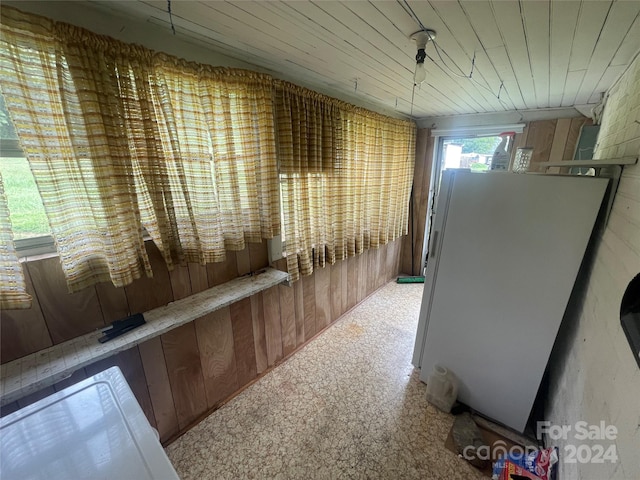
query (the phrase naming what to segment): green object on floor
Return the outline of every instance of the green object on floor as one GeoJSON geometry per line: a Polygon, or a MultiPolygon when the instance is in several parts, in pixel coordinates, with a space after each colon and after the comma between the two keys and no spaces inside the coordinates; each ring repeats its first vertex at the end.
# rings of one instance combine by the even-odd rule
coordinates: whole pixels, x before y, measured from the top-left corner
{"type": "Polygon", "coordinates": [[[408,276],[406,277],[398,277],[397,279],[397,283],[401,284],[412,283],[424,283],[425,277],[423,276],[408,276]]]}

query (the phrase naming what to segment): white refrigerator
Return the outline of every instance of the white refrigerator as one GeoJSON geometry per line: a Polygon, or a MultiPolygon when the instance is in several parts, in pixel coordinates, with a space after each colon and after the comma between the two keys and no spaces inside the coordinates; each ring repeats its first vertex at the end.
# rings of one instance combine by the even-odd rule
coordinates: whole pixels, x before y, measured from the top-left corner
{"type": "Polygon", "coordinates": [[[426,382],[435,364],[446,367],[457,376],[459,386],[458,399],[480,413],[521,433],[525,428],[609,181],[603,178],[504,173],[500,172],[479,173],[445,170],[437,201],[413,360],[413,365],[421,369],[420,378],[426,382]]]}

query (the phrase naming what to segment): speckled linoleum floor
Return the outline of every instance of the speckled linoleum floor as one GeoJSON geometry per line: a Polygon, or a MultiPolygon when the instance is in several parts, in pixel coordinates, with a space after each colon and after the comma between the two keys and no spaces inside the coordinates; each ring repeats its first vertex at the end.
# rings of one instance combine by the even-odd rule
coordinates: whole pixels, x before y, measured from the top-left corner
{"type": "Polygon", "coordinates": [[[439,411],[425,401],[425,388],[411,364],[411,358],[423,285],[389,283],[348,313],[312,342],[166,448],[167,453],[182,479],[369,479],[465,479],[483,478],[478,471],[443,447],[454,418],[439,411]]]}

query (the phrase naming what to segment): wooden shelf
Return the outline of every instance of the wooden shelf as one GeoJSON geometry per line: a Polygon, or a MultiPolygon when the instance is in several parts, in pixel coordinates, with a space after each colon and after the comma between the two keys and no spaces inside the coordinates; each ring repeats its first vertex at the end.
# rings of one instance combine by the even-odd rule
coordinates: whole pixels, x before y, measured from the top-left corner
{"type": "Polygon", "coordinates": [[[98,338],[103,335],[101,331],[93,332],[4,364],[0,368],[0,407],[58,382],[70,376],[74,371],[125,350],[217,310],[279,284],[289,280],[288,273],[267,267],[262,273],[240,277],[225,283],[144,313],[145,324],[104,344],[98,342],[98,338]]]}
{"type": "Polygon", "coordinates": [[[619,157],[621,158],[603,159],[581,160],[568,160],[556,162],[543,162],[536,164],[544,168],[553,167],[564,167],[569,168],[576,167],[601,168],[618,165],[632,165],[637,163],[639,157],[619,157]]]}

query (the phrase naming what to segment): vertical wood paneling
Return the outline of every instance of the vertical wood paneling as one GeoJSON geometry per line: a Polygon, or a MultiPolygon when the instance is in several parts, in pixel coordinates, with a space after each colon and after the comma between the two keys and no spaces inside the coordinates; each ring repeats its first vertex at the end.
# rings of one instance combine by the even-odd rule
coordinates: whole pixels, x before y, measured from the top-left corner
{"type": "Polygon", "coordinates": [[[62,342],[90,332],[104,326],[104,321],[96,293],[95,287],[89,287],[73,294],[69,294],[58,256],[26,263],[45,321],[54,344],[62,342]]]}
{"type": "MultiPolygon", "coordinates": [[[[409,275],[411,275],[413,271],[412,260],[413,257],[412,252],[412,244],[415,243],[414,225],[415,211],[414,205],[413,190],[410,198],[409,209],[408,222],[407,235],[403,236],[403,243],[401,263],[403,272],[409,275]]],[[[414,176],[414,182],[416,181],[414,176]]]]}
{"type": "Polygon", "coordinates": [[[238,384],[240,387],[246,385],[257,376],[256,355],[253,332],[252,305],[250,298],[245,298],[235,303],[230,306],[231,323],[232,325],[238,384]]]}
{"type": "Polygon", "coordinates": [[[207,267],[196,263],[190,262],[188,265],[189,275],[191,287],[192,294],[198,293],[209,288],[208,281],[207,271],[207,267]]]}
{"type": "Polygon", "coordinates": [[[315,285],[315,275],[301,277],[300,283],[302,281],[303,291],[304,325],[305,335],[305,340],[309,340],[317,333],[318,329],[316,326],[316,308],[315,285]]]}
{"type": "Polygon", "coordinates": [[[387,264],[389,271],[389,280],[395,279],[400,272],[400,259],[401,249],[402,245],[399,239],[394,241],[392,245],[393,255],[387,257],[387,264]]]}
{"type": "Polygon", "coordinates": [[[253,333],[257,374],[260,374],[268,368],[268,366],[265,325],[264,316],[263,295],[261,292],[250,297],[253,333]]]}
{"type": "Polygon", "coordinates": [[[114,321],[124,318],[130,315],[129,307],[125,291],[123,288],[116,288],[110,283],[103,282],[95,286],[98,299],[104,318],[105,324],[109,324],[114,321]]]}
{"type": "Polygon", "coordinates": [[[188,266],[184,265],[176,265],[169,273],[170,281],[173,294],[174,300],[182,299],[191,295],[192,294],[191,283],[188,266]]]}
{"type": "MultiPolygon", "coordinates": [[[[512,162],[517,148],[528,146],[534,149],[531,165],[529,170],[535,172],[540,168],[536,164],[545,161],[555,161],[573,159],[575,147],[582,125],[591,121],[583,117],[530,122],[524,129],[522,134],[516,135],[512,152],[512,162]]],[[[548,173],[557,173],[559,169],[549,169],[548,173]]],[[[564,173],[562,168],[560,173],[564,173]]]]}
{"type": "Polygon", "coordinates": [[[408,234],[402,238],[402,272],[411,275],[419,275],[421,271],[422,259],[421,257],[427,219],[429,199],[433,192],[433,188],[430,183],[434,151],[434,139],[431,135],[429,129],[418,129],[416,143],[416,153],[410,210],[408,234]]]}
{"type": "Polygon", "coordinates": [[[367,257],[367,267],[366,290],[366,295],[369,295],[375,291],[378,279],[377,280],[378,272],[378,266],[379,248],[377,249],[369,249],[367,257]]]}
{"type": "Polygon", "coordinates": [[[274,262],[273,267],[281,271],[287,272],[288,271],[287,266],[286,259],[282,258],[274,262]]]}
{"type": "Polygon", "coordinates": [[[218,285],[219,285],[239,276],[236,258],[236,252],[230,251],[226,251],[226,257],[225,261],[217,263],[212,263],[207,265],[207,271],[209,288],[218,285]]]}
{"type": "Polygon", "coordinates": [[[568,134],[564,152],[563,159],[574,159],[574,156],[576,147],[582,126],[586,123],[586,119],[582,117],[572,119],[568,134]]]}
{"type": "Polygon", "coordinates": [[[263,301],[265,330],[266,346],[268,366],[272,366],[283,357],[282,342],[282,332],[280,318],[279,292],[277,285],[263,292],[263,301]]]}
{"type": "MultiPolygon", "coordinates": [[[[139,345],[139,354],[154,412],[155,420],[161,439],[166,439],[180,431],[162,345],[160,338],[156,338],[139,345]]],[[[165,305],[174,300],[173,287],[180,297],[191,288],[183,288],[182,292],[178,287],[183,284],[176,284],[172,287],[172,281],[162,255],[152,242],[145,243],[154,274],[153,278],[140,278],[124,289],[131,313],[141,313],[165,305]]]]}
{"type": "Polygon", "coordinates": [[[369,251],[365,250],[362,254],[356,256],[358,265],[357,268],[358,275],[357,280],[357,304],[363,300],[367,297],[367,287],[368,265],[368,255],[369,251]]]}
{"type": "Polygon", "coordinates": [[[375,253],[373,263],[373,267],[375,271],[375,276],[373,282],[373,288],[370,294],[374,292],[378,289],[381,284],[381,276],[383,275],[384,265],[381,261],[382,257],[383,259],[384,246],[381,245],[379,248],[375,249],[375,253]]]}
{"type": "Polygon", "coordinates": [[[424,179],[427,156],[427,144],[429,140],[430,130],[426,129],[418,129],[416,137],[415,159],[413,175],[413,181],[409,209],[408,234],[405,238],[405,242],[403,259],[403,268],[406,273],[413,275],[415,268],[415,247],[412,250],[412,241],[415,246],[417,243],[416,235],[419,230],[417,223],[420,216],[420,201],[422,189],[424,188],[424,179]]]}
{"type": "MultiPolygon", "coordinates": [[[[550,161],[559,161],[563,160],[563,156],[571,123],[571,119],[558,119],[557,121],[549,158],[550,161]]],[[[558,167],[555,167],[547,169],[547,173],[558,173],[560,169],[558,167]]]]}
{"type": "Polygon", "coordinates": [[[551,150],[552,143],[556,127],[557,120],[543,120],[539,121],[530,122],[528,126],[527,145],[533,147],[533,152],[530,167],[530,171],[538,171],[538,163],[548,161],[551,150]]]}
{"type": "Polygon", "coordinates": [[[32,305],[30,309],[6,310],[0,312],[0,362],[5,363],[48,347],[53,344],[35,292],[27,268],[23,268],[27,292],[32,296],[32,305]]]}
{"type": "Polygon", "coordinates": [[[248,243],[249,247],[250,267],[252,272],[260,270],[269,266],[268,254],[267,245],[267,241],[265,240],[261,243],[248,243]]]}
{"type": "Polygon", "coordinates": [[[343,294],[342,275],[341,267],[342,261],[339,261],[330,266],[330,299],[331,315],[332,321],[337,320],[342,314],[342,298],[343,294]]]}
{"type": "Polygon", "coordinates": [[[146,242],[145,244],[153,272],[153,278],[142,277],[125,288],[126,295],[130,309],[132,313],[142,313],[157,307],[166,305],[174,299],[168,270],[165,261],[157,247],[151,242],[146,242]]]}
{"type": "Polygon", "coordinates": [[[207,410],[207,399],[195,330],[194,321],[175,329],[161,336],[161,340],[168,372],[169,380],[173,394],[177,417],[180,430],[184,429],[203,413],[207,410]]]}
{"type": "Polygon", "coordinates": [[[391,243],[387,243],[386,245],[381,246],[381,249],[379,261],[379,279],[378,288],[380,288],[386,284],[388,279],[387,257],[391,254],[390,247],[391,243]]]}
{"type": "Polygon", "coordinates": [[[251,272],[251,263],[250,258],[249,247],[246,247],[244,250],[236,252],[236,257],[238,276],[242,276],[251,272]]]}
{"type": "Polygon", "coordinates": [[[358,301],[357,297],[358,291],[358,268],[359,262],[358,260],[359,256],[352,256],[354,257],[349,257],[346,263],[347,265],[347,280],[346,284],[347,302],[347,310],[349,310],[355,306],[358,301]]]}
{"type": "Polygon", "coordinates": [[[348,261],[346,258],[340,262],[340,269],[341,287],[341,314],[343,314],[347,311],[348,295],[348,261]]]}
{"type": "Polygon", "coordinates": [[[293,284],[294,296],[296,331],[296,346],[302,345],[305,341],[305,323],[304,300],[303,280],[299,280],[293,284]]]}
{"type": "Polygon", "coordinates": [[[282,334],[282,342],[283,354],[285,357],[291,354],[296,349],[296,328],[295,305],[294,291],[293,287],[282,285],[278,286],[280,305],[280,315],[282,334]]]}
{"type": "Polygon", "coordinates": [[[567,118],[568,119],[558,119],[557,122],[550,153],[550,161],[557,161],[564,160],[564,153],[572,120],[567,118]]]}
{"type": "Polygon", "coordinates": [[[230,309],[226,307],[195,320],[195,328],[203,374],[208,408],[213,408],[239,388],[238,383],[233,332],[230,309]]]}
{"type": "Polygon", "coordinates": [[[330,291],[331,285],[331,277],[329,264],[323,268],[318,268],[314,270],[315,284],[316,318],[316,327],[319,332],[331,323],[331,295],[330,291]]]}
{"type": "Polygon", "coordinates": [[[387,253],[385,269],[386,269],[386,282],[393,280],[395,280],[399,272],[399,252],[400,242],[396,240],[396,241],[389,243],[387,247],[388,248],[387,253]]]}
{"type": "Polygon", "coordinates": [[[160,337],[156,337],[143,343],[138,346],[156,421],[157,428],[160,436],[161,442],[178,433],[179,427],[174,400],[164,355],[162,343],[160,337]]]}
{"type": "Polygon", "coordinates": [[[388,248],[389,244],[380,246],[378,255],[377,264],[377,278],[376,289],[381,288],[387,281],[387,274],[386,265],[388,248]]]}
{"type": "Polygon", "coordinates": [[[427,136],[426,143],[427,143],[424,161],[425,165],[422,181],[418,194],[418,201],[416,207],[417,216],[415,236],[415,246],[413,254],[414,262],[414,275],[421,275],[423,272],[424,260],[422,257],[422,252],[425,239],[425,233],[427,226],[427,220],[429,201],[434,191],[434,187],[431,183],[431,176],[433,163],[434,149],[434,138],[430,136],[430,129],[422,134],[427,136]]]}

